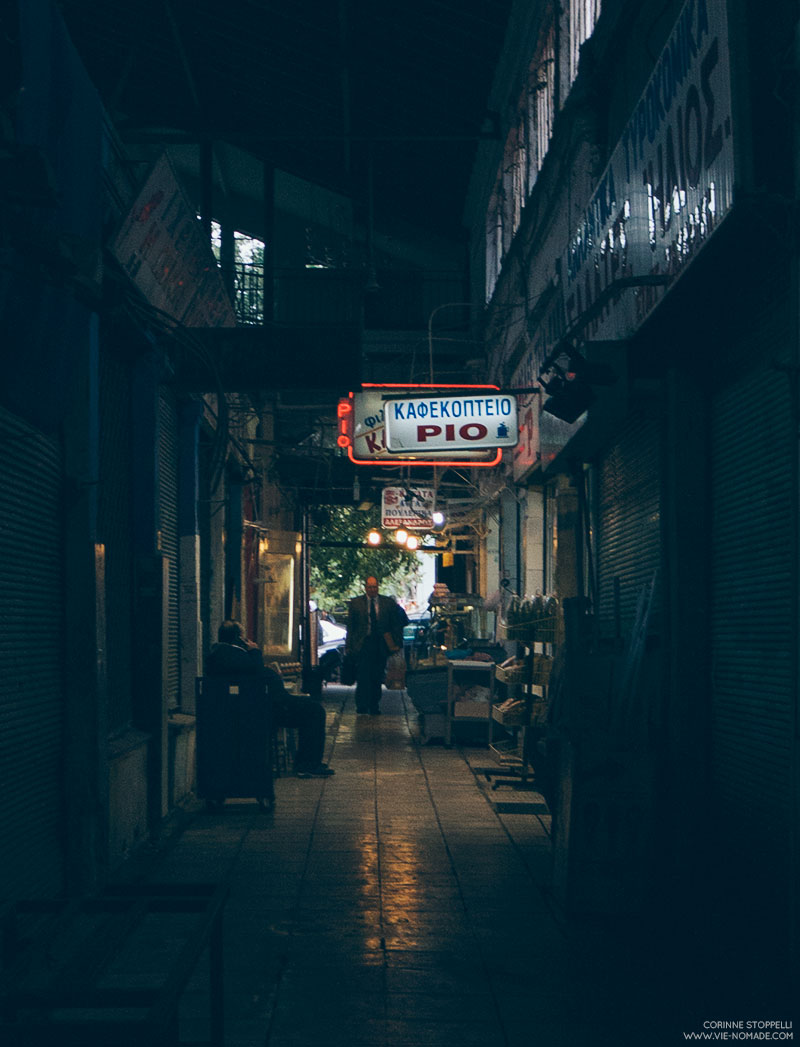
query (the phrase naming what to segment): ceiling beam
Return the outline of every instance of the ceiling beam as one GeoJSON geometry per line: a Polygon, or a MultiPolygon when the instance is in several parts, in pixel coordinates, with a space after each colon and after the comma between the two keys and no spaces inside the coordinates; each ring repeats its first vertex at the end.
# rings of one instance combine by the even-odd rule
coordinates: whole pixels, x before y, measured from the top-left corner
{"type": "Polygon", "coordinates": [[[182,37],[173,12],[171,3],[165,2],[165,11],[174,43],[178,53],[179,59],[198,117],[202,120],[203,116],[203,108],[196,80],[193,74],[186,50],[183,44],[182,37]]]}
{"type": "Polygon", "coordinates": [[[490,131],[466,134],[385,134],[357,133],[324,134],[311,131],[301,134],[288,133],[272,134],[254,134],[228,130],[214,129],[202,132],[179,130],[172,128],[136,128],[122,120],[117,128],[126,141],[133,144],[163,143],[176,144],[196,144],[207,138],[223,140],[242,145],[256,145],[283,142],[287,143],[354,142],[374,143],[385,142],[423,142],[442,143],[483,141],[500,137],[494,128],[490,131]]]}

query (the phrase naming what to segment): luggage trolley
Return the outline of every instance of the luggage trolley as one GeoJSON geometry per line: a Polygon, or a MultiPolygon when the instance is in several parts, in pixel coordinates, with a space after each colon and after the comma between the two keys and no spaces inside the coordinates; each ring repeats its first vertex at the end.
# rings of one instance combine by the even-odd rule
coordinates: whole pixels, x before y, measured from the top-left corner
{"type": "Polygon", "coordinates": [[[257,678],[207,677],[196,678],[197,753],[197,795],[211,806],[223,803],[226,798],[254,797],[263,809],[272,808],[275,799],[272,768],[270,704],[266,695],[263,681],[257,678]]]}

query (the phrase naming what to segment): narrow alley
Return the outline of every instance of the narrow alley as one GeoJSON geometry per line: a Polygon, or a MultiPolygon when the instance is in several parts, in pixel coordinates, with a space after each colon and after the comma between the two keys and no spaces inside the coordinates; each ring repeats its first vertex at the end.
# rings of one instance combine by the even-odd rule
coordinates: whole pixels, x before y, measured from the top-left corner
{"type": "MultiPolygon", "coordinates": [[[[225,1041],[228,1047],[306,1047],[322,1042],[343,1047],[456,1047],[575,1047],[676,1042],[674,1023],[688,1015],[666,998],[658,960],[609,937],[607,921],[568,925],[551,896],[550,816],[546,813],[497,813],[477,769],[486,762],[486,750],[419,744],[414,711],[406,691],[385,692],[381,717],[355,715],[352,688],[332,685],[325,692],[330,729],[327,758],[337,773],[329,779],[278,778],[274,811],[264,811],[252,800],[228,800],[220,811],[197,807],[162,851],[128,870],[128,875],[173,884],[224,882],[231,889],[224,915],[225,1041]]],[[[201,966],[182,1002],[180,1042],[208,1042],[208,976],[201,966]]]]}
{"type": "Polygon", "coordinates": [[[676,1047],[700,1040],[792,1041],[800,992],[800,24],[797,0],[406,0],[106,0],[6,0],[0,18],[0,977],[0,1047],[676,1047]]]}

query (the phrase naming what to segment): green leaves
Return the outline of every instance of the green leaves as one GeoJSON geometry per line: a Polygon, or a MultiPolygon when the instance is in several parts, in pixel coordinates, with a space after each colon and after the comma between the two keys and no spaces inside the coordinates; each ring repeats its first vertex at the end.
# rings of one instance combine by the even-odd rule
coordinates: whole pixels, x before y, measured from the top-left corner
{"type": "Polygon", "coordinates": [[[310,582],[313,598],[321,608],[328,610],[343,606],[351,597],[362,594],[365,578],[373,574],[379,580],[381,592],[397,596],[403,593],[419,572],[417,557],[399,548],[394,541],[392,531],[382,531],[380,513],[377,507],[364,513],[352,506],[319,506],[314,511],[309,533],[310,559],[310,582]],[[384,533],[384,543],[375,549],[366,544],[366,536],[372,527],[384,533]],[[323,543],[342,543],[336,545],[323,543]]]}

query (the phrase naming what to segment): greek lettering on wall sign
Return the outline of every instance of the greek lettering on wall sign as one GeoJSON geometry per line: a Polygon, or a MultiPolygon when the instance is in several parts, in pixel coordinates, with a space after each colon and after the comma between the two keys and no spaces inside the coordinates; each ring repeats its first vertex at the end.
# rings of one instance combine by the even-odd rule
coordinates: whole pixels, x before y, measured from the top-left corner
{"type": "Polygon", "coordinates": [[[234,327],[236,322],[230,300],[207,239],[203,234],[194,209],[188,202],[169,159],[164,155],[157,161],[111,245],[111,251],[148,302],[188,327],[234,327]]]}
{"type": "Polygon", "coordinates": [[[417,450],[438,450],[468,447],[513,447],[518,441],[517,403],[515,397],[506,395],[476,395],[465,397],[434,397],[387,401],[385,405],[385,428],[387,447],[390,452],[417,450]]]}
{"type": "Polygon", "coordinates": [[[734,161],[726,0],[688,0],[561,260],[565,278],[562,326],[569,327],[593,310],[585,332],[593,337],[617,337],[633,333],[719,225],[733,205],[734,161]],[[610,299],[606,290],[617,280],[653,276],[662,280],[620,291],[610,299]]]}
{"type": "Polygon", "coordinates": [[[387,463],[399,460],[457,460],[466,463],[489,463],[497,459],[497,448],[466,443],[457,448],[451,442],[438,450],[433,450],[428,444],[423,444],[418,451],[410,451],[402,456],[392,453],[387,446],[385,425],[386,409],[385,392],[379,388],[370,388],[355,393],[353,397],[353,420],[352,427],[354,460],[365,462],[387,463]]]}

